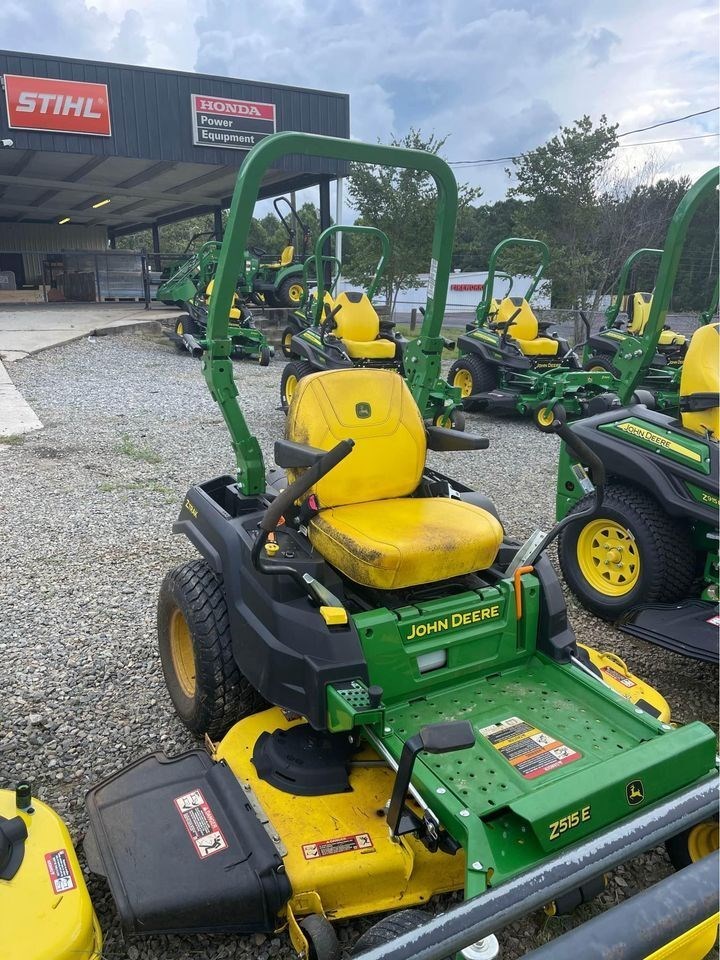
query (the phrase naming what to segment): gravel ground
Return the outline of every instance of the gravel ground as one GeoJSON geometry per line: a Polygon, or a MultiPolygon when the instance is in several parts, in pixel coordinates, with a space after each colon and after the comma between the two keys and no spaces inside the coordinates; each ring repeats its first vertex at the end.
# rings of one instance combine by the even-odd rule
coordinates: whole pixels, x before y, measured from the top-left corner
{"type": "MultiPolygon", "coordinates": [[[[46,426],[17,445],[0,444],[0,541],[2,630],[0,648],[5,677],[0,735],[0,786],[26,776],[67,821],[77,842],[85,829],[83,799],[86,788],[143,753],[160,749],[174,754],[195,745],[172,712],[164,688],[155,642],[155,601],[160,580],[168,568],[194,555],[188,542],[171,536],[171,525],[188,485],[234,468],[226,429],[201,377],[199,365],[161,338],[129,336],[77,342],[12,365],[11,375],[46,426]]],[[[432,456],[435,466],[493,495],[509,530],[520,537],[552,523],[557,440],[522,422],[469,416],[468,428],[492,439],[488,452],[432,456]]],[[[571,618],[580,639],[622,655],[636,672],[656,685],[669,698],[676,721],[701,719],[717,727],[717,671],[620,635],[570,601],[571,618]]],[[[88,884],[106,937],[104,957],[152,960],[295,957],[284,937],[151,938],[124,945],[105,883],[91,877],[88,884]]],[[[248,363],[236,367],[244,410],[267,458],[284,425],[277,398],[282,359],[277,357],[267,369],[248,363]]],[[[617,870],[601,902],[608,905],[671,872],[664,851],[658,850],[617,870]]],[[[550,920],[538,913],[502,932],[505,960],[514,960],[576,921],[550,920]]],[[[350,944],[368,922],[358,921],[340,926],[340,937],[350,944]]],[[[599,908],[584,907],[584,918],[599,908]]]]}

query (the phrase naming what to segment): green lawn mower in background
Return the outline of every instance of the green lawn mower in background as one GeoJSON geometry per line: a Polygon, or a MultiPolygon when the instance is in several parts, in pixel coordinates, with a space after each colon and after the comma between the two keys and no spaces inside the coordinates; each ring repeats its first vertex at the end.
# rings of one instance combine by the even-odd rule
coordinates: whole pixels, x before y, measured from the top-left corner
{"type": "MultiPolygon", "coordinates": [[[[292,338],[314,324],[316,299],[316,280],[315,276],[316,260],[315,255],[307,258],[303,266],[303,294],[299,307],[287,316],[287,325],[283,331],[281,339],[281,346],[283,354],[287,359],[293,359],[292,338]]],[[[337,286],[342,270],[342,263],[337,257],[329,255],[322,255],[320,259],[321,268],[326,271],[327,285],[325,292],[327,301],[334,302],[337,286]]]]}
{"type": "MultiPolygon", "coordinates": [[[[578,518],[594,495],[584,467],[589,464],[566,446],[561,449],[557,491],[557,517],[570,519],[557,544],[561,566],[567,584],[586,607],[628,633],[702,660],[717,662],[720,613],[718,606],[718,542],[720,403],[720,327],[715,323],[702,326],[693,334],[682,369],[679,387],[679,419],[640,403],[574,423],[572,431],[600,459],[609,478],[602,507],[593,517],[578,518]]],[[[670,225],[648,323],[661,327],[669,304],[688,225],[699,203],[716,189],[719,174],[715,168],[697,182],[681,202],[670,225]]]]}
{"type": "MultiPolygon", "coordinates": [[[[209,306],[213,295],[215,274],[221,245],[218,241],[206,241],[197,253],[197,260],[193,281],[195,295],[183,304],[186,312],[180,315],[176,320],[173,334],[168,334],[179,349],[197,357],[201,356],[205,348],[209,306]]],[[[263,332],[256,327],[252,313],[235,292],[228,318],[228,335],[232,344],[233,357],[237,359],[254,359],[264,366],[268,365],[274,353],[274,348],[268,342],[263,332]]]]}
{"type": "MultiPolygon", "coordinates": [[[[440,360],[436,355],[437,349],[451,348],[455,344],[441,336],[431,338],[423,334],[415,341],[409,342],[395,331],[395,322],[388,318],[379,316],[372,302],[381,281],[391,248],[388,236],[378,228],[358,225],[333,225],[325,230],[316,243],[314,272],[317,279],[314,290],[307,293],[306,316],[311,317],[311,323],[292,335],[289,346],[290,359],[281,376],[281,407],[287,411],[298,384],[307,375],[322,370],[365,367],[394,369],[406,378],[417,400],[424,418],[435,425],[465,429],[459,389],[451,388],[440,376],[440,360]],[[342,292],[336,296],[326,288],[322,251],[325,243],[338,231],[379,239],[381,251],[373,278],[365,292],[342,292]],[[431,368],[437,374],[429,387],[424,378],[416,376],[416,370],[431,368]]],[[[332,272],[333,292],[339,273],[332,272]]]]}
{"type": "MultiPolygon", "coordinates": [[[[421,415],[439,376],[443,319],[457,206],[457,185],[448,164],[432,153],[302,134],[280,132],[252,148],[239,171],[209,314],[203,372],[228,426],[238,471],[190,487],[175,527],[202,555],[168,573],[159,592],[158,623],[161,661],[172,701],[181,719],[207,746],[175,757],[152,753],[109,775],[88,793],[87,859],[92,870],[107,877],[125,933],[286,932],[304,960],[339,960],[341,948],[331,922],[372,913],[387,914],[351,947],[353,956],[390,957],[399,931],[421,937],[427,901],[440,892],[463,891],[466,902],[447,909],[433,956],[498,957],[493,928],[549,901],[578,904],[602,888],[604,873],[636,852],[673,838],[684,859],[710,854],[672,879],[675,891],[702,872],[702,902],[692,915],[669,909],[633,956],[698,960],[709,952],[716,932],[717,860],[710,841],[696,842],[699,829],[712,833],[717,804],[716,736],[701,723],[671,727],[663,699],[650,689],[616,683],[602,656],[578,644],[566,617],[563,595],[545,549],[566,523],[520,546],[508,537],[490,500],[427,467],[426,450],[485,450],[486,439],[428,424],[421,415]],[[323,371],[301,378],[274,456],[280,471],[267,478],[260,446],[242,415],[230,354],[228,315],[258,190],[268,169],[290,153],[425,171],[434,178],[438,196],[427,307],[420,337],[406,346],[407,382],[393,370],[366,366],[323,371]]],[[[556,427],[580,458],[587,452],[563,424],[556,427]]]]}
{"type": "Polygon", "coordinates": [[[272,307],[295,308],[300,305],[303,293],[302,275],[303,265],[310,251],[311,238],[309,228],[286,197],[278,197],[272,203],[287,235],[287,242],[279,256],[270,254],[258,247],[251,247],[246,253],[243,267],[240,272],[236,291],[244,301],[272,307]],[[282,202],[288,207],[285,215],[282,209],[282,202]]]}
{"type": "Polygon", "coordinates": [[[206,245],[205,241],[196,251],[195,246],[199,240],[208,241],[215,236],[214,231],[205,231],[196,233],[190,238],[180,259],[165,266],[161,275],[161,283],[156,292],[155,298],[169,306],[177,306],[181,308],[195,297],[200,281],[200,254],[206,245]]]}
{"type": "Polygon", "coordinates": [[[605,408],[610,401],[603,396],[615,387],[614,376],[603,371],[590,373],[582,372],[579,358],[568,342],[552,330],[552,321],[539,321],[529,303],[551,259],[547,245],[540,240],[512,237],[501,241],[491,253],[483,295],[476,311],[476,320],[458,340],[459,357],[451,366],[448,377],[450,384],[461,391],[465,410],[529,413],[542,431],[553,430],[552,402],[563,396],[567,414],[574,417],[605,408]],[[528,247],[537,254],[538,262],[530,285],[524,297],[505,297],[498,301],[494,295],[498,258],[510,247],[528,247]]]}

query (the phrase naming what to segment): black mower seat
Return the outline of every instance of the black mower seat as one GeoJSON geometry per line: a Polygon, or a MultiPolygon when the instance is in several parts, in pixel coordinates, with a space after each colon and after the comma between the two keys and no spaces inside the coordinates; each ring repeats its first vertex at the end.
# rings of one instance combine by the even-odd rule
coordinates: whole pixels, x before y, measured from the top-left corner
{"type": "Polygon", "coordinates": [[[720,324],[716,323],[699,327],[692,336],[684,361],[681,376],[679,393],[680,397],[681,421],[684,428],[716,440],[720,439],[720,408],[718,404],[720,388],[720,324]]]}
{"type": "Polygon", "coordinates": [[[366,294],[353,292],[341,292],[335,300],[335,306],[341,307],[334,316],[336,326],[334,332],[337,337],[342,340],[348,356],[354,359],[394,359],[397,345],[391,340],[379,337],[380,323],[378,315],[366,294]]]}
{"type": "Polygon", "coordinates": [[[524,298],[516,297],[506,297],[499,304],[493,320],[496,325],[503,327],[512,320],[509,330],[508,335],[518,346],[525,356],[556,356],[560,345],[558,341],[551,338],[538,336],[539,328],[539,323],[529,304],[524,298]]]}
{"type": "Polygon", "coordinates": [[[417,498],[412,496],[421,481],[427,448],[425,428],[416,403],[403,379],[394,371],[359,368],[321,372],[302,378],[293,397],[286,425],[286,439],[328,450],[347,437],[356,441],[352,453],[312,488],[320,510],[309,523],[309,537],[314,548],[336,569],[358,584],[388,591],[445,579],[488,568],[494,561],[502,540],[502,526],[492,514],[476,506],[447,498],[417,498]]]}

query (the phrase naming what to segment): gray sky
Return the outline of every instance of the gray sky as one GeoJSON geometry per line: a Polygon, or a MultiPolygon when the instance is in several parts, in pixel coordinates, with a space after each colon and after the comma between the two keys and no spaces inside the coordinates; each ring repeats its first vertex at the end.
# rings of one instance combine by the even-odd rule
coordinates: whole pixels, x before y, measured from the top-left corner
{"type": "MultiPolygon", "coordinates": [[[[121,0],[0,0],[1,45],[9,49],[205,72],[350,92],[352,137],[374,141],[405,132],[412,126],[449,138],[443,155],[450,160],[471,160],[516,154],[542,143],[562,126],[588,112],[596,121],[603,112],[624,131],[711,107],[718,104],[718,17],[716,0],[519,0],[258,0],[155,0],[133,3],[121,0]]],[[[664,174],[697,176],[718,159],[718,138],[704,138],[620,150],[621,162],[628,167],[641,165],[652,151],[664,174]]],[[[623,144],[718,132],[717,112],[624,139],[623,144]]],[[[482,187],[486,202],[502,197],[509,183],[502,163],[456,170],[460,179],[482,187]]]]}

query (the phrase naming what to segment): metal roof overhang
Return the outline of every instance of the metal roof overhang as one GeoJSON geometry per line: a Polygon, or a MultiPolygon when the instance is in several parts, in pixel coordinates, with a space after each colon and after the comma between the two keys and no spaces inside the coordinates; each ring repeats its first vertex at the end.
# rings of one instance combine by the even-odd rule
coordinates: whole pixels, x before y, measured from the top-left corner
{"type": "MultiPolygon", "coordinates": [[[[68,216],[74,224],[107,226],[109,234],[117,236],[148,228],[153,223],[161,225],[229,206],[238,171],[238,166],[181,162],[155,162],[115,156],[94,156],[43,151],[3,149],[0,153],[0,221],[51,223],[68,216]],[[92,204],[110,197],[111,203],[94,210],[92,204]]],[[[332,178],[315,173],[297,174],[270,170],[263,182],[260,199],[316,185],[332,178]]]]}

